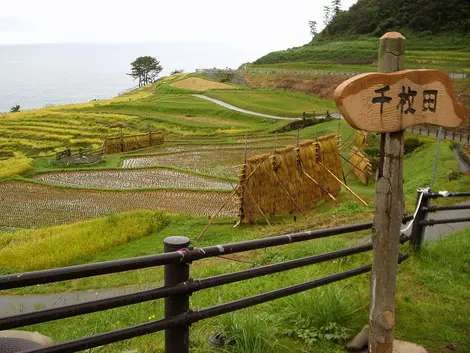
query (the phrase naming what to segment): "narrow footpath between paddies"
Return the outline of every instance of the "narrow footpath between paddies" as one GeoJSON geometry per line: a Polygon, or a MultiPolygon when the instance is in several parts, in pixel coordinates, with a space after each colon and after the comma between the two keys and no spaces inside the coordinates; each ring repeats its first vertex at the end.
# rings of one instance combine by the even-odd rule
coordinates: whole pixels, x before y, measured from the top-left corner
{"type": "MultiPolygon", "coordinates": [[[[4,317],[20,313],[32,312],[38,310],[62,307],[68,305],[116,296],[147,289],[155,288],[157,284],[141,284],[143,285],[130,286],[126,287],[94,290],[89,290],[81,292],[74,292],[46,295],[0,296],[0,317],[4,317]]],[[[463,222],[450,225],[444,224],[427,227],[425,241],[435,241],[466,228],[470,228],[470,222],[463,222]]],[[[442,219],[467,216],[469,210],[451,211],[444,211],[437,212],[432,215],[432,219],[442,219]]],[[[469,200],[462,204],[470,204],[469,200]]]]}

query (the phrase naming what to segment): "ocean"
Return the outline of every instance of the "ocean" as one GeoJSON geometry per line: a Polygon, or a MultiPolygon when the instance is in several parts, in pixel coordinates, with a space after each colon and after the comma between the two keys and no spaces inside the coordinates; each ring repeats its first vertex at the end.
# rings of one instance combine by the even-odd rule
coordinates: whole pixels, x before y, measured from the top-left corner
{"type": "Polygon", "coordinates": [[[136,57],[147,55],[156,57],[163,67],[161,75],[167,75],[175,69],[184,69],[187,73],[199,68],[237,68],[243,63],[255,60],[266,53],[266,49],[229,44],[185,43],[164,43],[162,44],[49,44],[27,45],[0,45],[0,112],[8,112],[13,105],[20,104],[21,110],[41,108],[45,106],[85,102],[95,99],[110,98],[127,89],[134,87],[137,83],[130,77],[125,74],[130,71],[130,64],[136,57]]]}

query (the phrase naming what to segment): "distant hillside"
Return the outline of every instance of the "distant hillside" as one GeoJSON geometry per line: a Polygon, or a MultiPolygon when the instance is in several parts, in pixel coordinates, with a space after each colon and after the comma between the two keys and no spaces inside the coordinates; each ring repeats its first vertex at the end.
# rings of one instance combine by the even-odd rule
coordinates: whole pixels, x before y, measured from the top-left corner
{"type": "Polygon", "coordinates": [[[334,15],[327,27],[310,42],[304,46],[270,53],[260,58],[253,63],[255,67],[269,67],[282,65],[286,69],[331,69],[326,64],[342,65],[341,69],[358,71],[363,70],[369,71],[377,57],[378,37],[389,31],[399,31],[407,37],[407,68],[438,68],[449,71],[466,71],[470,69],[470,0],[360,0],[347,11],[340,11],[334,15]]]}
{"type": "Polygon", "coordinates": [[[360,0],[347,11],[339,11],[332,19],[328,25],[318,37],[318,39],[333,39],[353,35],[368,35],[379,36],[388,31],[399,31],[407,35],[413,33],[413,35],[452,33],[457,34],[470,34],[470,1],[466,0],[360,0]]]}

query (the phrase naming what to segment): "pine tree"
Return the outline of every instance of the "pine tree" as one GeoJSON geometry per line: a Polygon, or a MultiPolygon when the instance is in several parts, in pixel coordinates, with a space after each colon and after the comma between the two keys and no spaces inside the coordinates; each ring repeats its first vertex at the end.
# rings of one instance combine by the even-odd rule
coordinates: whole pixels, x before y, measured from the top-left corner
{"type": "Polygon", "coordinates": [[[330,23],[331,17],[331,10],[329,6],[324,6],[323,10],[324,12],[323,21],[325,28],[330,23]]]}
{"type": "Polygon", "coordinates": [[[163,69],[159,62],[156,58],[149,56],[144,56],[136,58],[131,64],[131,73],[126,74],[136,79],[134,80],[138,79],[139,87],[146,85],[155,81],[159,74],[163,69]]]}
{"type": "Polygon", "coordinates": [[[317,22],[315,21],[309,21],[310,35],[311,33],[312,37],[314,37],[318,34],[317,27],[317,22]]]}

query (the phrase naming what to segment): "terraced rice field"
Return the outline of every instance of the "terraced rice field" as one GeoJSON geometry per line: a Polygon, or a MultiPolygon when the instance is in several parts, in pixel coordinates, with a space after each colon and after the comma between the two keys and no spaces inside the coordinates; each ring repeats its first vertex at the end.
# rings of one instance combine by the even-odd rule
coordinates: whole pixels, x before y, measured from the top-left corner
{"type": "MultiPolygon", "coordinates": [[[[243,142],[220,144],[201,144],[197,145],[193,144],[180,144],[168,145],[156,148],[151,148],[139,150],[139,154],[159,154],[180,152],[202,150],[222,150],[239,149],[243,150],[245,146],[244,140],[243,142]]],[[[296,144],[296,138],[292,137],[286,137],[275,141],[271,139],[269,140],[252,140],[248,142],[247,149],[260,148],[273,149],[274,147],[279,148],[285,147],[296,144]]]]}
{"type": "Polygon", "coordinates": [[[102,170],[46,173],[35,176],[33,179],[55,185],[74,187],[110,189],[162,188],[189,189],[224,190],[233,190],[230,183],[181,172],[164,169],[151,169],[149,170],[102,170]]]}
{"type": "Polygon", "coordinates": [[[76,190],[19,182],[0,183],[0,229],[17,228],[28,228],[71,223],[88,219],[121,212],[137,210],[163,210],[169,213],[176,213],[199,216],[209,216],[214,214],[222,204],[227,203],[220,213],[221,216],[237,216],[237,207],[235,197],[230,198],[230,193],[224,192],[182,191],[170,191],[166,190],[152,191],[112,191],[76,190]]]}
{"type": "MultiPolygon", "coordinates": [[[[166,166],[184,169],[206,174],[220,177],[235,178],[244,159],[244,150],[220,150],[216,152],[212,151],[186,152],[174,154],[149,156],[145,157],[140,157],[125,159],[122,162],[122,168],[139,168],[157,166],[166,166]]],[[[253,149],[247,151],[248,157],[260,154],[267,153],[270,149],[253,149]]]]}

